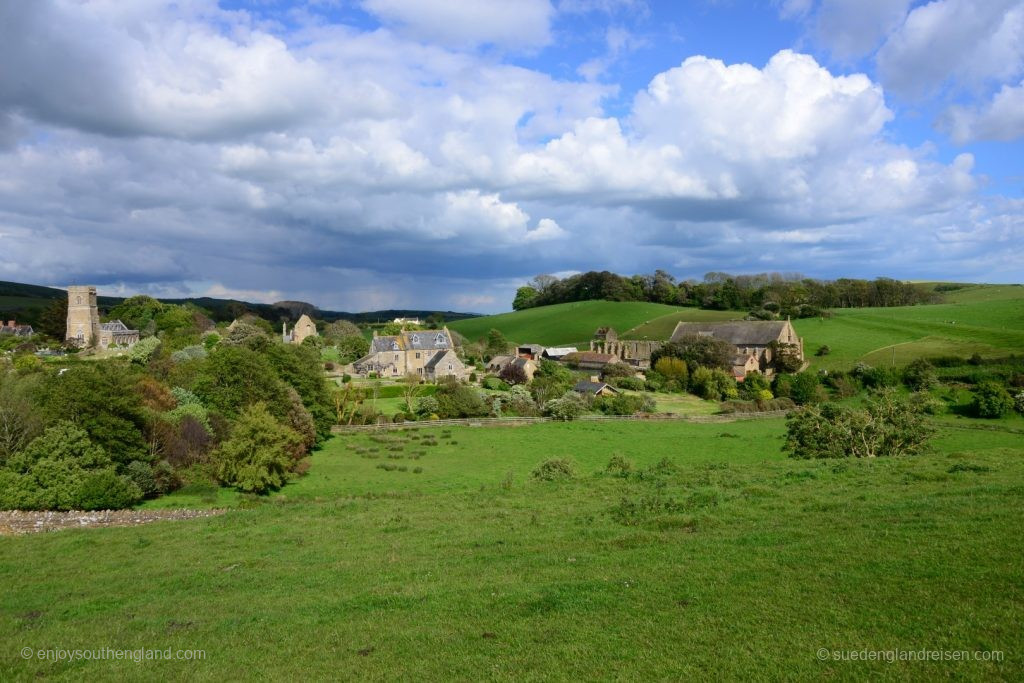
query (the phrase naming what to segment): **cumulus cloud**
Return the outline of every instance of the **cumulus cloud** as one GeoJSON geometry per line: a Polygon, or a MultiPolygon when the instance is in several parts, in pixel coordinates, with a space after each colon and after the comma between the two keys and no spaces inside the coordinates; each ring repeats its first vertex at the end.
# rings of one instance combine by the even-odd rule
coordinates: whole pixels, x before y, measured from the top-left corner
{"type": "Polygon", "coordinates": [[[985,106],[972,108],[960,106],[951,108],[942,123],[943,127],[948,130],[955,141],[961,144],[978,140],[1008,141],[1024,137],[1024,81],[1016,86],[1003,86],[985,106]]]}
{"type": "Polygon", "coordinates": [[[991,81],[1001,82],[1018,74],[1024,69],[1024,2],[1020,0],[989,0],[979,3],[968,0],[937,0],[913,9],[898,29],[891,34],[878,52],[877,59],[879,71],[887,87],[902,95],[916,97],[928,95],[948,83],[970,90],[979,88],[991,81]]]}
{"type": "MultiPolygon", "coordinates": [[[[905,274],[892,260],[905,234],[920,235],[931,250],[980,260],[984,255],[949,235],[949,225],[969,233],[1016,236],[1015,207],[977,203],[971,155],[942,164],[928,145],[913,149],[892,141],[886,132],[893,115],[881,86],[864,74],[835,75],[809,56],[783,49],[764,65],[734,64],[695,55],[658,74],[614,117],[603,108],[615,86],[558,77],[498,59],[483,43],[507,49],[533,49],[524,25],[550,27],[550,3],[525,4],[525,25],[502,3],[482,3],[476,26],[437,27],[419,8],[433,3],[367,2],[387,28],[367,31],[323,20],[273,28],[244,12],[226,12],[210,0],[174,4],[49,2],[6,4],[0,10],[0,63],[17,65],[0,73],[0,278],[58,284],[83,280],[122,291],[243,293],[252,298],[308,299],[324,307],[359,310],[396,307],[502,309],[521,280],[537,273],[599,268],[638,273],[669,265],[687,274],[715,269],[808,269],[803,263],[819,264],[819,275],[852,274],[905,274]],[[565,243],[585,239],[586,249],[564,249],[565,243]]],[[[985,136],[987,111],[970,111],[970,136],[985,136]]],[[[608,3],[559,4],[561,11],[617,10],[608,3]]],[[[928,269],[932,256],[923,246],[914,266],[928,269]]],[[[1013,110],[1012,100],[991,113],[1013,110]]]]}
{"type": "Polygon", "coordinates": [[[505,48],[529,49],[543,46],[551,42],[550,23],[554,11],[548,0],[518,0],[512,3],[505,0],[474,0],[470,2],[453,2],[449,0],[363,0],[362,7],[398,30],[418,40],[437,43],[457,48],[470,48],[482,45],[493,45],[505,48]]]}

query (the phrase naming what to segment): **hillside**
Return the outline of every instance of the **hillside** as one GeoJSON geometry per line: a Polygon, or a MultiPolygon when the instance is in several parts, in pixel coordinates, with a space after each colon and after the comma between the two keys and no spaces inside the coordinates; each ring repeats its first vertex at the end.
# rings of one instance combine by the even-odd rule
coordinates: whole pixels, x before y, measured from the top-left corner
{"type": "Polygon", "coordinates": [[[621,333],[659,317],[688,310],[666,305],[640,302],[617,302],[592,300],[539,307],[516,312],[463,320],[448,326],[471,340],[476,340],[484,336],[491,329],[499,329],[510,341],[550,345],[579,343],[591,338],[596,328],[600,326],[612,326],[621,333]]]}
{"type": "Polygon", "coordinates": [[[968,285],[964,289],[944,293],[945,303],[910,307],[843,309],[835,310],[831,319],[814,318],[793,321],[798,332],[804,339],[806,352],[814,367],[826,368],[848,367],[859,360],[873,365],[904,364],[918,357],[933,357],[947,355],[969,356],[976,353],[987,357],[1023,352],[1024,348],[1024,285],[968,285]],[[828,345],[832,351],[828,356],[814,357],[820,345],[828,345]]]}

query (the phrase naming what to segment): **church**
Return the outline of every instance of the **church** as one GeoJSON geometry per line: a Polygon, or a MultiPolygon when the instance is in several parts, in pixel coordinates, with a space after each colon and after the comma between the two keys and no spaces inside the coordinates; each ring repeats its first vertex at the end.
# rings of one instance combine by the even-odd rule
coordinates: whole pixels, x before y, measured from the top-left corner
{"type": "Polygon", "coordinates": [[[130,329],[118,319],[107,323],[100,323],[98,311],[96,286],[69,286],[68,291],[68,310],[66,322],[66,342],[80,348],[95,347],[101,349],[116,347],[131,347],[140,340],[140,331],[130,329]]]}

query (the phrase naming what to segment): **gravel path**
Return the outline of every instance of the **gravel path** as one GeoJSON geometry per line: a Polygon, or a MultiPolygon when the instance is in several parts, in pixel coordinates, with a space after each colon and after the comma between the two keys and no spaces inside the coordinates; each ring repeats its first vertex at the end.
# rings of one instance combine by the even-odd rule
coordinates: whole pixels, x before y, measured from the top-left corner
{"type": "Polygon", "coordinates": [[[162,520],[183,520],[214,516],[225,513],[224,509],[202,510],[175,509],[171,510],[125,510],[79,511],[60,512],[54,511],[0,511],[0,535],[11,535],[79,528],[134,526],[162,520]]]}

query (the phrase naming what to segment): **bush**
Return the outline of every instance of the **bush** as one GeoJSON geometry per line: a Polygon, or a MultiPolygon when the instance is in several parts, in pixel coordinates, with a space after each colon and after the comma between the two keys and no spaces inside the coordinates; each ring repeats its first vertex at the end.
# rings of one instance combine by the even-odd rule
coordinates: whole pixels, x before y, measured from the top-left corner
{"type": "Polygon", "coordinates": [[[248,493],[264,493],[281,487],[286,483],[292,463],[292,454],[301,443],[300,437],[293,430],[278,423],[262,404],[254,404],[242,412],[232,429],[230,437],[212,455],[217,467],[217,477],[223,483],[248,493]]]}
{"type": "Polygon", "coordinates": [[[770,383],[768,379],[759,372],[755,371],[747,374],[738,387],[740,396],[749,399],[771,399],[773,395],[770,390],[770,383]]]}
{"type": "Polygon", "coordinates": [[[818,348],[815,355],[819,357],[829,355],[831,351],[830,347],[827,345],[823,345],[818,348]]]}
{"type": "Polygon", "coordinates": [[[820,383],[818,376],[812,373],[804,372],[793,376],[789,397],[793,399],[797,404],[803,405],[818,402],[823,399],[820,383]]]}
{"type": "Polygon", "coordinates": [[[482,381],[481,386],[486,389],[490,390],[505,391],[509,390],[509,385],[496,376],[487,376],[482,381]]]}
{"type": "Polygon", "coordinates": [[[978,384],[973,393],[972,408],[975,414],[979,417],[991,419],[999,418],[1010,413],[1015,407],[1014,400],[1003,386],[995,382],[985,381],[978,384]]]}
{"type": "Polygon", "coordinates": [[[129,358],[134,363],[143,365],[149,362],[161,345],[161,341],[155,337],[147,337],[136,343],[129,351],[129,358]]]}
{"type": "Polygon", "coordinates": [[[680,386],[686,386],[689,379],[689,371],[687,363],[681,359],[667,356],[658,359],[654,366],[654,370],[668,381],[676,380],[680,386]]]}
{"type": "Polygon", "coordinates": [[[544,414],[556,419],[567,420],[571,420],[585,413],[588,407],[585,398],[574,391],[570,391],[559,398],[547,401],[544,405],[544,414]]]}
{"type": "Polygon", "coordinates": [[[925,423],[920,407],[905,399],[898,398],[891,392],[886,392],[868,401],[863,410],[851,410],[832,403],[806,407],[791,414],[787,420],[787,438],[784,448],[795,458],[880,457],[885,456],[913,455],[921,452],[934,430],[925,423]]]}
{"type": "Polygon", "coordinates": [[[903,380],[907,387],[914,391],[924,391],[933,388],[938,382],[938,376],[935,369],[929,361],[925,359],[916,359],[905,367],[903,371],[903,380]]]}
{"type": "Polygon", "coordinates": [[[77,508],[84,510],[94,510],[121,509],[129,507],[141,500],[143,493],[136,484],[126,477],[119,476],[111,469],[88,473],[84,478],[78,493],[77,508]]]}
{"type": "Polygon", "coordinates": [[[642,391],[645,387],[645,381],[636,377],[621,377],[614,380],[614,386],[624,389],[638,391],[642,391]]]}
{"type": "Polygon", "coordinates": [[[548,459],[536,467],[531,473],[532,478],[539,481],[557,481],[573,479],[576,475],[576,470],[574,464],[570,460],[563,458],[548,459]]]}
{"type": "Polygon", "coordinates": [[[190,360],[200,360],[207,357],[208,353],[207,348],[201,345],[192,345],[173,352],[171,356],[172,361],[178,363],[190,360]]]}
{"type": "Polygon", "coordinates": [[[716,369],[712,370],[706,367],[699,367],[691,374],[690,386],[691,391],[702,398],[716,401],[738,397],[738,391],[735,381],[732,376],[722,370],[716,369]]]}
{"type": "Polygon", "coordinates": [[[655,402],[649,395],[642,395],[617,394],[613,396],[599,397],[594,401],[594,406],[599,412],[610,415],[633,415],[639,413],[649,413],[655,411],[655,402]]]}
{"type": "Polygon", "coordinates": [[[605,469],[606,473],[614,476],[623,477],[628,477],[633,468],[632,463],[631,463],[621,455],[615,455],[609,461],[605,469]]]}
{"type": "Polygon", "coordinates": [[[147,462],[137,460],[130,463],[125,470],[126,475],[139,489],[143,497],[150,497],[158,493],[156,481],[152,467],[147,462]]]}

